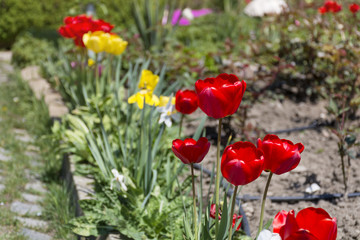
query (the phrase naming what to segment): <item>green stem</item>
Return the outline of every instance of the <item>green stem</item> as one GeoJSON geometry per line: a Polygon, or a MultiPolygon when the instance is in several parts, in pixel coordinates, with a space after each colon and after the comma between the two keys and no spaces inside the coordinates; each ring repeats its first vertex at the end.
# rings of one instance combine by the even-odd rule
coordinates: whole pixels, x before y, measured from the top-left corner
{"type": "Polygon", "coordinates": [[[100,94],[100,90],[99,75],[99,66],[97,60],[97,55],[95,52],[95,73],[96,89],[96,96],[99,92],[100,94]]]}
{"type": "Polygon", "coordinates": [[[262,199],[261,212],[260,216],[260,220],[259,227],[257,235],[258,236],[261,231],[263,227],[263,219],[264,215],[265,203],[267,195],[268,190],[271,180],[273,174],[271,171],[268,177],[266,185],[264,191],[262,199]]]}
{"type": "Polygon", "coordinates": [[[183,114],[181,114],[181,117],[179,127],[179,135],[178,136],[180,140],[181,137],[182,128],[184,117],[186,115],[183,114]]]}
{"type": "Polygon", "coordinates": [[[341,164],[343,179],[344,184],[345,192],[347,191],[347,182],[345,169],[344,154],[345,156],[344,151],[345,151],[344,148],[344,143],[341,139],[339,146],[340,155],[341,159],[341,164]]]}
{"type": "Polygon", "coordinates": [[[232,224],[231,222],[233,218],[235,204],[236,196],[238,188],[238,186],[235,186],[234,193],[233,191],[232,201],[230,215],[229,219],[230,219],[229,235],[229,238],[227,239],[231,240],[232,238],[232,224]]]}
{"type": "Polygon", "coordinates": [[[192,182],[193,199],[193,222],[194,224],[195,240],[199,239],[198,238],[198,234],[197,221],[197,217],[196,200],[195,185],[195,181],[194,170],[193,163],[191,163],[190,166],[191,166],[192,182]]]}
{"type": "MultiPolygon", "coordinates": [[[[215,201],[216,207],[216,212],[215,216],[218,216],[219,216],[219,207],[220,200],[219,202],[220,188],[220,150],[221,136],[221,132],[222,118],[219,119],[218,130],[217,151],[217,157],[216,176],[216,183],[215,187],[216,187],[215,191],[216,203],[215,201]]],[[[216,235],[217,235],[219,228],[219,219],[216,217],[215,220],[215,231],[216,235]]]]}

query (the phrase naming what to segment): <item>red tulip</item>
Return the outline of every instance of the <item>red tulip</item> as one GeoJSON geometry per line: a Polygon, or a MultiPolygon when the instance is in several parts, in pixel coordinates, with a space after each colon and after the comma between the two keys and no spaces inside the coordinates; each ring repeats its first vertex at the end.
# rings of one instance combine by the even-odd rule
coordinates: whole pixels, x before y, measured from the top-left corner
{"type": "Polygon", "coordinates": [[[215,78],[207,78],[204,80],[198,80],[195,84],[196,93],[197,93],[199,101],[199,106],[203,112],[209,116],[217,119],[222,118],[234,114],[237,110],[240,104],[244,94],[246,87],[245,81],[240,81],[235,75],[223,73],[219,75],[215,78]]]}
{"type": "Polygon", "coordinates": [[[318,12],[321,14],[323,14],[327,13],[328,10],[323,6],[318,8],[318,12]]]}
{"type": "Polygon", "coordinates": [[[190,114],[194,112],[198,107],[198,98],[196,92],[191,90],[183,90],[185,91],[180,90],[176,93],[176,97],[175,106],[176,110],[183,114],[190,114]]]}
{"type": "Polygon", "coordinates": [[[223,154],[221,162],[221,171],[223,176],[231,183],[236,186],[248,184],[258,178],[263,170],[264,162],[263,154],[261,150],[257,149],[255,145],[249,142],[237,142],[233,144],[226,147],[223,154]]]}
{"type": "Polygon", "coordinates": [[[79,16],[71,17],[72,16],[65,17],[64,21],[65,25],[60,27],[58,31],[64,37],[68,38],[72,38],[74,39],[74,43],[78,46],[85,47],[82,38],[84,34],[89,32],[89,31],[93,32],[97,31],[110,32],[114,26],[100,19],[98,20],[94,20],[90,17],[85,15],[77,15],[79,16]]]}
{"type": "Polygon", "coordinates": [[[278,175],[288,172],[297,167],[299,163],[301,158],[300,153],[305,149],[302,143],[293,144],[290,140],[282,139],[275,135],[268,134],[264,138],[262,142],[259,138],[257,142],[258,148],[262,150],[264,154],[264,169],[272,172],[278,175]]]}
{"type": "Polygon", "coordinates": [[[360,6],[354,3],[350,5],[349,8],[350,11],[355,14],[356,13],[360,10],[360,6]]]}
{"type": "Polygon", "coordinates": [[[324,4],[324,8],[326,8],[327,12],[331,12],[336,13],[340,11],[341,11],[342,7],[342,6],[335,1],[326,1],[324,4]]]}
{"type": "Polygon", "coordinates": [[[210,144],[207,139],[208,138],[202,137],[197,141],[191,138],[188,138],[183,141],[179,139],[174,140],[172,143],[172,150],[177,157],[185,164],[187,164],[198,163],[202,161],[208,152],[210,147],[210,144]]]}
{"type": "MultiPolygon", "coordinates": [[[[214,219],[215,219],[216,211],[216,204],[212,204],[210,208],[210,217],[214,219]]],[[[236,221],[240,219],[241,217],[242,219],[242,215],[233,214],[232,227],[233,228],[235,227],[236,221]]],[[[241,226],[241,221],[240,223],[236,230],[237,231],[239,230],[241,226]]],[[[218,218],[220,221],[221,219],[221,214],[222,214],[220,211],[218,218]]]]}
{"type": "Polygon", "coordinates": [[[273,232],[279,234],[282,240],[335,240],[337,235],[337,229],[336,218],[331,218],[329,214],[325,210],[321,208],[316,208],[310,207],[302,210],[295,216],[294,210],[289,211],[291,212],[282,211],[277,214],[274,219],[273,224],[273,232]]]}

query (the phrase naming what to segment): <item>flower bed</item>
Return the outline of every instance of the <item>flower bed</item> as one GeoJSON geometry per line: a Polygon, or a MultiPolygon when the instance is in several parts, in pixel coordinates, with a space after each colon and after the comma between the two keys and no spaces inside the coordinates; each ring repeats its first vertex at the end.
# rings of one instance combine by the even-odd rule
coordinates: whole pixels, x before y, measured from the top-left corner
{"type": "MultiPolygon", "coordinates": [[[[347,25],[332,35],[332,24],[344,23],[334,15],[340,12],[338,3],[328,1],[310,23],[307,15],[301,24],[297,18],[299,13],[284,13],[278,41],[274,41],[272,47],[251,57],[264,63],[251,73],[253,78],[242,80],[233,74],[214,74],[197,72],[198,80],[190,78],[191,84],[183,82],[160,61],[126,55],[131,43],[112,32],[112,24],[85,16],[67,17],[59,32],[65,37],[73,39],[78,48],[67,45],[59,52],[58,62],[48,63],[45,70],[58,86],[72,112],[64,117],[62,123],[54,125],[54,135],[63,141],[62,151],[72,154],[76,174],[94,177],[94,191],[89,198],[79,202],[85,215],[72,220],[70,224],[74,232],[83,236],[97,236],[115,232],[124,238],[135,239],[249,239],[241,227],[254,238],[263,239],[336,239],[337,231],[341,239],[357,238],[355,211],[340,213],[342,208],[352,209],[359,202],[358,198],[347,199],[348,192],[358,194],[358,163],[352,160],[358,157],[358,132],[359,87],[356,56],[348,50],[360,48],[355,40],[360,37],[347,25]],[[301,200],[318,193],[322,199],[329,194],[335,194],[331,201],[305,202],[301,200]],[[278,100],[288,94],[305,100],[305,104],[298,104],[288,100],[278,100]],[[279,55],[269,62],[263,60],[274,52],[279,55]],[[303,199],[281,199],[276,203],[274,197],[298,197],[303,199]],[[247,216],[250,223],[250,232],[244,226],[246,221],[240,222],[247,216]],[[312,33],[311,40],[302,40],[297,37],[312,33]],[[311,107],[320,94],[325,98],[311,107]],[[252,197],[263,201],[246,202],[252,197]],[[244,212],[238,215],[240,201],[244,212]],[[316,24],[323,24],[324,29],[317,29],[316,24]],[[308,219],[315,219],[312,225],[307,224],[308,219]],[[295,24],[300,30],[289,30],[295,24]],[[274,200],[266,203],[266,195],[274,200]],[[318,223],[323,231],[314,228],[318,223]],[[290,54],[290,49],[301,53],[290,54]],[[285,87],[277,89],[277,83],[285,87]],[[308,128],[295,129],[313,124],[308,128]]],[[[151,50],[153,29],[149,28],[149,32],[139,31],[145,48],[151,50]]],[[[235,63],[230,60],[219,69],[236,70],[235,63]]],[[[355,7],[350,6],[351,21],[357,21],[355,7]]],[[[137,19],[138,29],[142,22],[137,19]]]]}

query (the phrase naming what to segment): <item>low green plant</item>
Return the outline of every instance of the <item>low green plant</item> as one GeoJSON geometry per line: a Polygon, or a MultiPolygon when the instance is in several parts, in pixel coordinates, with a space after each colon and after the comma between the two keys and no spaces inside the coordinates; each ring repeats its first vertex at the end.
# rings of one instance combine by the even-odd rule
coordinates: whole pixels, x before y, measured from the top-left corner
{"type": "Polygon", "coordinates": [[[47,61],[48,57],[53,57],[56,51],[54,45],[50,42],[44,39],[40,39],[33,37],[31,33],[26,33],[26,34],[19,36],[16,41],[12,47],[12,62],[15,66],[23,68],[30,65],[41,65],[45,61],[47,61]]]}

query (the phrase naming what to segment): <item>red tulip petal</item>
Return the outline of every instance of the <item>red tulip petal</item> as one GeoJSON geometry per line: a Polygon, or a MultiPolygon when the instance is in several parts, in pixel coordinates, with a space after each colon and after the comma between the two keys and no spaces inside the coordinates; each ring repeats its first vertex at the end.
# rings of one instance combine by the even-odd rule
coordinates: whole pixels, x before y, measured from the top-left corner
{"type": "Polygon", "coordinates": [[[300,228],[308,230],[310,232],[319,239],[324,240],[335,240],[337,233],[337,228],[336,219],[332,219],[328,213],[324,210],[320,208],[314,208],[310,207],[302,210],[297,214],[296,219],[300,228]]]}
{"type": "MultiPolygon", "coordinates": [[[[296,222],[294,210],[292,210],[288,212],[285,223],[281,228],[279,234],[280,235],[282,239],[286,240],[289,237],[294,233],[298,231],[299,229],[297,222],[296,222]]],[[[289,239],[291,239],[290,237],[289,239]]]]}
{"type": "Polygon", "coordinates": [[[273,221],[273,232],[276,233],[280,233],[280,230],[285,224],[288,213],[289,212],[287,212],[283,210],[279,212],[278,213],[275,217],[273,221]]]}

